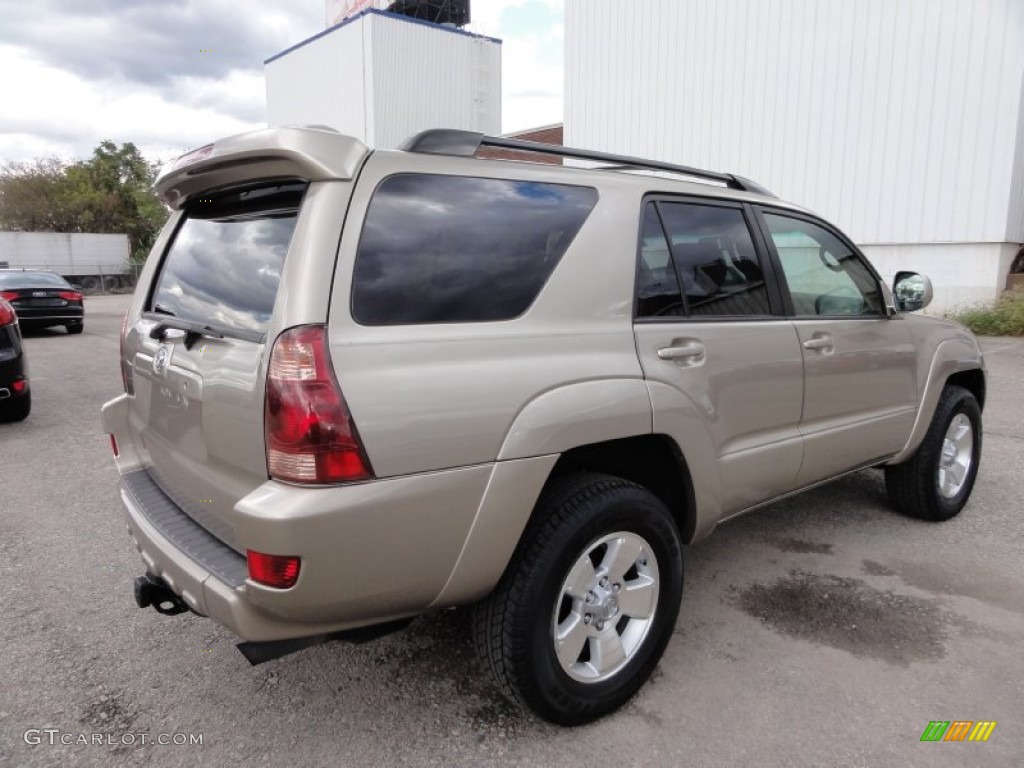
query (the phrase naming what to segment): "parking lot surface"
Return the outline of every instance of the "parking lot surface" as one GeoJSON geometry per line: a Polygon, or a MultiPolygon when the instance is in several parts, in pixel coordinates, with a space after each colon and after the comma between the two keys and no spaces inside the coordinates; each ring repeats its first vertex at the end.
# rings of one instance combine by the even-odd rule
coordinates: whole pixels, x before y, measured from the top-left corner
{"type": "Polygon", "coordinates": [[[35,403],[27,422],[0,427],[0,766],[386,765],[843,766],[1021,766],[1024,754],[1024,432],[1024,340],[985,340],[990,378],[982,465],[974,496],[959,519],[934,525],[899,517],[888,508],[881,472],[868,470],[733,521],[685,552],[685,595],[675,635],[652,681],[622,711],[596,724],[572,730],[547,725],[507,705],[484,677],[469,645],[466,611],[447,612],[418,620],[401,633],[361,646],[333,643],[252,668],[235,649],[230,633],[196,616],[166,617],[134,607],[130,583],[143,567],[125,531],[108,440],[100,428],[99,407],[122,390],[117,362],[119,329],[128,296],[89,297],[83,336],[67,336],[62,329],[26,334],[35,403]],[[933,720],[997,721],[987,743],[920,742],[923,730],[933,720]]]}

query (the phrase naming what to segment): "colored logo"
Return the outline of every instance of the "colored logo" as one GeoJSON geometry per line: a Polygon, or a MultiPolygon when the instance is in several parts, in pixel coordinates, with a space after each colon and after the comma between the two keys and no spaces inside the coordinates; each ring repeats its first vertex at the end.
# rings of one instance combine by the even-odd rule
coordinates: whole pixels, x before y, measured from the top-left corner
{"type": "Polygon", "coordinates": [[[987,741],[991,735],[997,723],[996,721],[930,721],[919,740],[932,742],[939,741],[987,741]]]}

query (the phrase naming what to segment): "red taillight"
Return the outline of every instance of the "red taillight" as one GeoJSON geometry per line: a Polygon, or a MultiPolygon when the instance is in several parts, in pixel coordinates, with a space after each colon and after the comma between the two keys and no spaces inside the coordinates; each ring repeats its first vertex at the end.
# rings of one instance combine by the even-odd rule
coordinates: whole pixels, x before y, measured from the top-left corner
{"type": "Polygon", "coordinates": [[[12,324],[18,319],[13,308],[7,303],[5,299],[0,299],[0,327],[12,324]]]}
{"type": "Polygon", "coordinates": [[[60,298],[64,299],[68,301],[82,301],[82,293],[75,291],[60,291],[58,294],[60,298]]]}
{"type": "Polygon", "coordinates": [[[265,433],[268,470],[271,478],[296,483],[333,483],[373,478],[372,471],[331,365],[324,325],[294,327],[279,336],[273,348],[268,369],[265,404],[265,433]]]}
{"type": "Polygon", "coordinates": [[[110,442],[113,454],[115,458],[119,457],[119,451],[117,442],[116,438],[113,434],[109,434],[110,442]]]}
{"type": "Polygon", "coordinates": [[[130,395],[134,395],[133,374],[131,361],[125,359],[125,351],[129,311],[124,314],[120,336],[120,365],[123,384],[125,392],[130,395]]]}
{"type": "Polygon", "coordinates": [[[12,291],[0,291],[0,298],[7,301],[11,301],[15,300],[19,298],[19,293],[12,291]]]}
{"type": "Polygon", "coordinates": [[[294,586],[298,578],[300,569],[300,558],[295,556],[286,556],[270,555],[247,549],[247,560],[250,579],[258,583],[275,588],[286,589],[294,586]]]}
{"type": "Polygon", "coordinates": [[[22,394],[28,390],[29,383],[27,379],[20,379],[12,382],[12,388],[15,393],[22,394]]]}

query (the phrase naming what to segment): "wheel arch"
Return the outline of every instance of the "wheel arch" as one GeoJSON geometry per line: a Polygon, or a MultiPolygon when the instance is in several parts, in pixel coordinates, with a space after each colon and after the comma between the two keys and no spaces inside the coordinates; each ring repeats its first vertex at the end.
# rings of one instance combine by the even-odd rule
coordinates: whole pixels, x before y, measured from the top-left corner
{"type": "Polygon", "coordinates": [[[697,523],[695,492],[688,465],[680,448],[671,437],[661,434],[647,434],[578,446],[563,453],[555,464],[548,479],[549,484],[554,478],[575,471],[589,471],[622,478],[647,488],[663,502],[669,510],[685,543],[689,543],[694,538],[697,523]]]}
{"type": "Polygon", "coordinates": [[[509,565],[524,533],[541,512],[538,502],[552,482],[574,472],[589,471],[625,479],[647,488],[666,504],[677,526],[683,544],[695,539],[697,527],[695,495],[689,468],[680,448],[670,436],[649,433],[579,445],[560,453],[497,462],[461,553],[444,587],[429,608],[440,608],[464,604],[481,599],[491,592],[509,565]]]}
{"type": "Polygon", "coordinates": [[[920,393],[920,403],[914,425],[905,447],[887,463],[892,464],[902,463],[911,457],[924,439],[943,391],[949,385],[962,386],[972,392],[983,409],[986,395],[986,375],[982,355],[976,343],[965,338],[955,338],[942,341],[935,348],[925,381],[920,393]]]}

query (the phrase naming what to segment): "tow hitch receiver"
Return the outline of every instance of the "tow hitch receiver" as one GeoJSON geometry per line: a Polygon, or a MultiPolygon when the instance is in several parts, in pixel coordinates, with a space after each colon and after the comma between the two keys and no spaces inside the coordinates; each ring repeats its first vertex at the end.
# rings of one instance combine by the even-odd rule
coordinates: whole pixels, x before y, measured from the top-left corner
{"type": "Polygon", "coordinates": [[[166,583],[147,574],[136,578],[134,582],[134,596],[137,604],[141,609],[151,606],[158,612],[165,615],[176,615],[191,610],[189,606],[177,595],[170,588],[166,583]]]}

